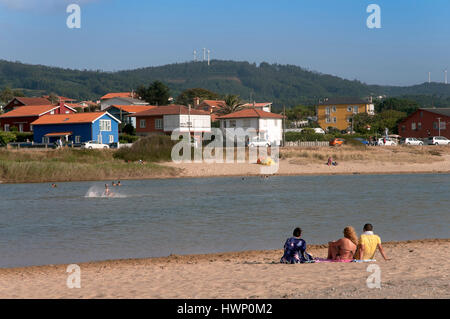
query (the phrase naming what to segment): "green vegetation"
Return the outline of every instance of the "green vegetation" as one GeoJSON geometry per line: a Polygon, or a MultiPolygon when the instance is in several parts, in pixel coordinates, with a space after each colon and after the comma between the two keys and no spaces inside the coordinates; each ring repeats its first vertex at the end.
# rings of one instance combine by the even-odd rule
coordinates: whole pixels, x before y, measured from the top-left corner
{"type": "Polygon", "coordinates": [[[125,134],[119,134],[119,143],[133,143],[137,141],[140,137],[138,136],[133,135],[124,133],[125,134]]]}
{"type": "Polygon", "coordinates": [[[150,84],[148,88],[142,85],[137,89],[137,93],[140,97],[151,105],[165,105],[169,104],[170,93],[170,89],[166,85],[160,81],[155,81],[150,84]]]}
{"type": "Polygon", "coordinates": [[[4,182],[55,182],[88,180],[131,179],[144,178],[167,177],[176,176],[178,170],[153,163],[140,164],[136,162],[126,162],[113,158],[117,151],[109,150],[94,150],[74,149],[70,149],[47,150],[14,150],[0,149],[0,180],[4,182]]]}
{"type": "Polygon", "coordinates": [[[258,65],[254,63],[212,60],[210,66],[201,62],[190,62],[116,72],[84,71],[10,62],[0,60],[0,89],[5,87],[20,88],[28,96],[38,96],[53,92],[80,100],[96,99],[109,92],[123,92],[157,80],[166,83],[175,97],[189,88],[203,88],[221,95],[236,94],[249,101],[274,101],[274,108],[279,111],[283,106],[290,107],[298,105],[315,105],[319,98],[350,96],[358,97],[375,96],[403,97],[417,101],[423,107],[434,105],[438,107],[450,106],[450,86],[442,83],[428,83],[407,87],[368,85],[356,80],[346,80],[338,77],[310,71],[297,66],[262,63],[258,65]]]}
{"type": "Polygon", "coordinates": [[[404,119],[407,115],[407,113],[394,110],[386,110],[372,116],[365,113],[361,113],[354,116],[353,119],[354,131],[358,133],[364,134],[377,133],[382,135],[387,127],[390,133],[398,134],[398,125],[400,121],[404,119]],[[371,127],[369,132],[368,127],[371,127]]]}
{"type": "Polygon", "coordinates": [[[219,94],[213,92],[202,88],[194,88],[192,89],[187,89],[180,93],[176,99],[176,104],[183,105],[194,105],[194,98],[198,97],[201,100],[215,100],[220,98],[219,94]]]}
{"type": "Polygon", "coordinates": [[[240,98],[238,95],[226,95],[224,99],[225,103],[225,106],[220,109],[219,112],[222,115],[224,115],[236,112],[240,110],[242,110],[244,104],[245,104],[240,98]]]}
{"type": "Polygon", "coordinates": [[[121,148],[114,153],[114,158],[123,160],[127,162],[130,161],[139,161],[139,160],[152,162],[169,161],[171,160],[171,152],[175,142],[171,140],[170,136],[162,135],[151,135],[153,136],[145,137],[141,138],[137,141],[130,147],[121,148]]]}

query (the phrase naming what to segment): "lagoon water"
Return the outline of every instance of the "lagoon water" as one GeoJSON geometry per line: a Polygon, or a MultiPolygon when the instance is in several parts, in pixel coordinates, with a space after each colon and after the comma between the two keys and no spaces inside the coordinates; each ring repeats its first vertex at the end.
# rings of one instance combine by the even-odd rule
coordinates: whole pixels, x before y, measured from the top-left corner
{"type": "Polygon", "coordinates": [[[272,177],[268,179],[253,177],[211,178],[122,181],[123,187],[110,187],[116,196],[103,197],[104,182],[59,183],[57,188],[52,189],[49,184],[0,184],[0,267],[11,267],[63,263],[77,263],[96,260],[166,256],[170,254],[185,254],[281,248],[295,226],[301,226],[306,243],[325,243],[340,237],[345,226],[353,224],[359,233],[364,223],[371,222],[383,241],[450,237],[450,174],[430,175],[376,175],[272,177]]]}

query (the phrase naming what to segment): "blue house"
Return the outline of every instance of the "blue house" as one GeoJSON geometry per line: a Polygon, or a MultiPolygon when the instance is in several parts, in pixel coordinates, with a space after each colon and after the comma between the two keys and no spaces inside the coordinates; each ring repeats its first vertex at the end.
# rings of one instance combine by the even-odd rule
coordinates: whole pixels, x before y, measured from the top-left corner
{"type": "Polygon", "coordinates": [[[34,142],[39,143],[53,143],[60,139],[66,142],[80,143],[90,141],[95,141],[106,144],[119,142],[119,127],[120,121],[107,112],[93,112],[91,113],[59,114],[60,115],[46,115],[31,123],[34,134],[34,142]]]}

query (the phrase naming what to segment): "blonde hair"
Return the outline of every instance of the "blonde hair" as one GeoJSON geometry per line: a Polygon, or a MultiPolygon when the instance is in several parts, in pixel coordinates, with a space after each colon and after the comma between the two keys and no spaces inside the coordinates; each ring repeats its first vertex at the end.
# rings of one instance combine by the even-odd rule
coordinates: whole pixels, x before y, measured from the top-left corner
{"type": "Polygon", "coordinates": [[[343,232],[344,233],[344,237],[348,239],[354,243],[356,245],[358,245],[358,238],[355,229],[351,226],[346,226],[343,232]]]}

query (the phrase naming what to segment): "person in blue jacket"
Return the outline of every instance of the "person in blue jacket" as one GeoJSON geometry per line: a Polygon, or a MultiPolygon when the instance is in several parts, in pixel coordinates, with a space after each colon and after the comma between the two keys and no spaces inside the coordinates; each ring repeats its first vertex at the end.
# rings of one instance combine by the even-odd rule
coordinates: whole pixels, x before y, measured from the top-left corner
{"type": "Polygon", "coordinates": [[[301,237],[302,232],[301,228],[298,227],[293,230],[293,237],[287,239],[284,245],[284,254],[279,262],[283,263],[292,264],[309,262],[313,262],[313,257],[306,252],[306,242],[301,237]]]}

